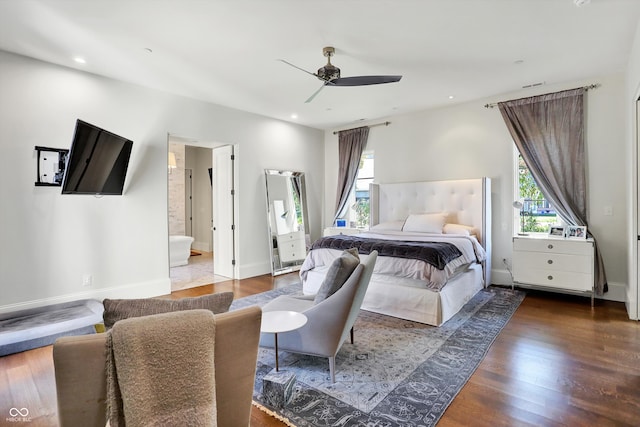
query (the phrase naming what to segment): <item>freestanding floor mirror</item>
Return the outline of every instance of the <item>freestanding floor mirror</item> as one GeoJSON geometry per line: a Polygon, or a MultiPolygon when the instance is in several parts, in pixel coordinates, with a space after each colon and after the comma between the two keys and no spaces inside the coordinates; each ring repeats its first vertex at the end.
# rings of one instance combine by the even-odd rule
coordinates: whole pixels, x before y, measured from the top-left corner
{"type": "Polygon", "coordinates": [[[272,274],[276,275],[298,270],[304,261],[310,241],[309,229],[307,224],[308,216],[307,211],[304,173],[300,172],[266,169],[265,173],[269,242],[272,270],[272,274]]]}

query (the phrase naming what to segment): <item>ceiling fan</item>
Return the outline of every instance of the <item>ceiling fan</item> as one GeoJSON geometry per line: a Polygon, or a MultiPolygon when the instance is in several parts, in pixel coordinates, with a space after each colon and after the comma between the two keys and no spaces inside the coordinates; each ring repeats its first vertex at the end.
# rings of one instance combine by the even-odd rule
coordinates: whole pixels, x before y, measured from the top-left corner
{"type": "Polygon", "coordinates": [[[329,62],[335,53],[335,47],[323,47],[323,54],[327,59],[327,64],[319,69],[316,74],[303,69],[287,61],[280,59],[280,61],[315,77],[324,82],[322,86],[307,99],[305,103],[311,102],[322,89],[327,86],[360,86],[398,82],[403,77],[400,75],[374,75],[345,77],[341,77],[340,69],[329,62]]]}

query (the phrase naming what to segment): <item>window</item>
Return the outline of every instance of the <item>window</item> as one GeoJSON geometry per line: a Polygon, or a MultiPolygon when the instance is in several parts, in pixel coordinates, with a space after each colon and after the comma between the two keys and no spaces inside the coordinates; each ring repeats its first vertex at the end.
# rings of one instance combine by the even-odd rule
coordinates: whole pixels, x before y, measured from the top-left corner
{"type": "Polygon", "coordinates": [[[518,152],[516,164],[516,172],[518,180],[517,193],[516,199],[522,203],[522,207],[517,214],[519,220],[515,225],[516,231],[522,233],[547,233],[550,226],[562,221],[555,211],[543,195],[520,154],[518,152]]]}
{"type": "Polygon", "coordinates": [[[354,190],[350,197],[350,207],[348,215],[350,228],[369,228],[369,223],[370,201],[369,188],[369,184],[374,182],[374,153],[371,151],[362,153],[354,190]]]}

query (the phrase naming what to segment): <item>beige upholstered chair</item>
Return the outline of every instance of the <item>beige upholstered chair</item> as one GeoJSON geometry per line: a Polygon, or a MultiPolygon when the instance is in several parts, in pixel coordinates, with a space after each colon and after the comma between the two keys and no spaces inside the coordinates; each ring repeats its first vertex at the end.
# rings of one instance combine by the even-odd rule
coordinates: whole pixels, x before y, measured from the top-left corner
{"type": "MultiPolygon", "coordinates": [[[[215,371],[217,416],[218,426],[245,427],[250,423],[251,404],[254,384],[261,319],[261,309],[256,306],[215,315],[215,352],[214,357],[215,371]]],[[[106,333],[99,334],[65,337],[57,339],[53,348],[59,422],[61,427],[104,427],[106,423],[106,377],[105,373],[106,357],[105,347],[106,333]]]]}
{"type": "MultiPolygon", "coordinates": [[[[304,313],[308,320],[304,326],[296,330],[278,334],[278,350],[306,354],[328,358],[331,380],[335,383],[335,357],[344,342],[349,335],[358,316],[374,267],[377,257],[377,252],[373,251],[365,261],[358,265],[341,288],[321,302],[315,303],[313,296],[281,296],[263,306],[263,311],[289,310],[304,313]]],[[[268,334],[262,333],[260,342],[261,346],[274,347],[274,334],[268,334]]]]}

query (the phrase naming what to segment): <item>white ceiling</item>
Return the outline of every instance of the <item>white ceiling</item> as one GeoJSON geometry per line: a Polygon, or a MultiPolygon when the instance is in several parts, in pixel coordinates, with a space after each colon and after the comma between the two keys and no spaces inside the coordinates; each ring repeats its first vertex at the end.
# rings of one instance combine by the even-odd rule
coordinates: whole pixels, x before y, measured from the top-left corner
{"type": "Polygon", "coordinates": [[[570,0],[113,0],[0,0],[0,49],[177,94],[317,128],[330,129],[358,122],[513,92],[533,83],[562,83],[624,71],[640,15],[640,0],[594,0],[579,8],[570,0]],[[310,103],[303,102],[322,85],[318,79],[277,60],[282,58],[312,73],[326,63],[321,51],[325,45],[337,48],[332,63],[342,69],[342,77],[375,74],[403,74],[399,83],[361,87],[327,87],[310,103]],[[86,59],[84,66],[73,61],[76,55],[86,59]]]}

